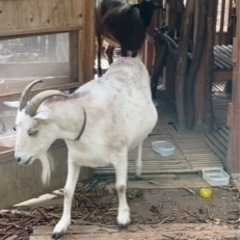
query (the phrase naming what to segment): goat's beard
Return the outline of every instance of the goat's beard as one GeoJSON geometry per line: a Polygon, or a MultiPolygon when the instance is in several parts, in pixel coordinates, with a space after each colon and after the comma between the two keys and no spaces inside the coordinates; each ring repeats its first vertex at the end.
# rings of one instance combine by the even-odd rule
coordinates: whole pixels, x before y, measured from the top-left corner
{"type": "Polygon", "coordinates": [[[52,165],[52,161],[50,157],[50,156],[46,155],[48,154],[44,154],[40,156],[39,159],[42,165],[42,172],[41,176],[42,182],[44,185],[49,185],[51,176],[52,165]]]}

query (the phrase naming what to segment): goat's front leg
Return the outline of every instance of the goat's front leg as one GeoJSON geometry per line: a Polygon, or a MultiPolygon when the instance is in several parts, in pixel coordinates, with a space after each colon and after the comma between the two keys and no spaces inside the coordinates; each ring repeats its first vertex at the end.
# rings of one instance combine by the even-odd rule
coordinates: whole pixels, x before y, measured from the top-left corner
{"type": "Polygon", "coordinates": [[[118,213],[117,220],[120,227],[127,227],[130,222],[130,218],[129,207],[127,203],[126,191],[127,175],[127,169],[128,165],[127,160],[127,151],[123,151],[125,152],[116,160],[116,164],[114,165],[116,172],[116,188],[118,196],[118,213]]]}
{"type": "Polygon", "coordinates": [[[71,222],[71,215],[72,201],[77,181],[78,181],[79,172],[80,170],[80,166],[75,163],[76,162],[68,161],[68,171],[67,180],[64,189],[64,197],[63,214],[60,220],[56,226],[55,227],[52,236],[52,238],[57,239],[61,237],[67,230],[67,229],[71,222]]]}

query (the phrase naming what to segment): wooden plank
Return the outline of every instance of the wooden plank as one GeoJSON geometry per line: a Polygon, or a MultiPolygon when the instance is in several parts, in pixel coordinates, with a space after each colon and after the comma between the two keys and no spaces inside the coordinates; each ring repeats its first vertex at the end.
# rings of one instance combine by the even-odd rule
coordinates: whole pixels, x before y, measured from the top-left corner
{"type": "Polygon", "coordinates": [[[216,69],[222,71],[226,70],[225,69],[224,65],[223,64],[220,60],[220,58],[216,55],[215,54],[214,65],[214,71],[216,69]]]}
{"type": "Polygon", "coordinates": [[[232,73],[233,75],[232,71],[226,70],[228,71],[224,71],[220,70],[222,71],[215,70],[213,73],[213,79],[214,83],[215,81],[219,82],[221,81],[232,80],[232,73]]]}
{"type": "Polygon", "coordinates": [[[228,50],[229,55],[233,56],[232,55],[232,45],[223,45],[220,47],[224,48],[227,52],[228,50]]]}
{"type": "Polygon", "coordinates": [[[65,76],[69,75],[69,63],[67,62],[28,62],[30,63],[22,62],[14,63],[16,62],[12,63],[0,63],[0,78],[5,78],[3,79],[12,78],[35,77],[40,77],[45,76],[43,77],[52,76],[65,76]]]}
{"type": "Polygon", "coordinates": [[[214,54],[215,58],[216,58],[222,63],[226,70],[227,69],[232,69],[232,59],[226,55],[224,54],[216,48],[214,48],[214,54]]]}
{"type": "Polygon", "coordinates": [[[40,86],[43,89],[47,87],[51,87],[53,88],[58,85],[68,84],[69,82],[69,77],[64,76],[54,77],[46,77],[46,79],[43,75],[43,77],[29,77],[24,79],[24,80],[20,78],[21,79],[14,80],[16,79],[4,79],[0,85],[1,86],[0,93],[0,97],[2,97],[6,95],[6,94],[10,95],[15,93],[18,92],[22,92],[25,87],[31,82],[36,79],[40,79],[40,78],[44,80],[44,82],[39,84],[36,88],[37,90],[40,86]]]}
{"type": "MultiPolygon", "coordinates": [[[[52,86],[47,85],[46,87],[33,89],[31,92],[33,94],[35,94],[42,91],[47,90],[53,89],[64,90],[76,89],[77,88],[82,84],[78,82],[75,83],[69,83],[56,85],[52,86]]],[[[18,91],[10,93],[2,94],[1,94],[0,98],[12,97],[18,96],[16,97],[20,96],[21,92],[21,89],[18,90],[18,91]]]]}
{"type": "Polygon", "coordinates": [[[226,45],[215,45],[214,48],[214,50],[217,50],[227,57],[231,58],[230,59],[230,62],[232,62],[232,57],[231,59],[232,55],[232,50],[226,45]]]}
{"type": "Polygon", "coordinates": [[[50,1],[46,0],[10,0],[6,1],[2,0],[0,2],[0,35],[1,37],[21,35],[28,34],[37,34],[45,32],[57,32],[70,31],[83,28],[83,19],[87,13],[83,11],[83,6],[85,3],[85,1],[79,0],[66,1],[60,0],[54,0],[50,1]]]}
{"type": "Polygon", "coordinates": [[[210,147],[217,156],[219,156],[220,159],[224,161],[226,160],[226,153],[223,149],[219,149],[218,144],[215,140],[215,138],[214,138],[209,134],[210,135],[205,134],[204,137],[206,141],[210,147]]]}

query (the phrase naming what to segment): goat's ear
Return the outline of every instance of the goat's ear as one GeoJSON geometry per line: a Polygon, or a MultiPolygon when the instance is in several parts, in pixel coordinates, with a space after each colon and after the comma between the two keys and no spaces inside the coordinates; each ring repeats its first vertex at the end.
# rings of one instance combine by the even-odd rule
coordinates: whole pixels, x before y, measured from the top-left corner
{"type": "Polygon", "coordinates": [[[41,111],[37,113],[33,118],[33,119],[37,120],[41,120],[46,121],[50,119],[50,115],[49,112],[45,111],[41,111]]]}
{"type": "Polygon", "coordinates": [[[6,106],[14,108],[19,108],[20,102],[18,101],[5,101],[2,103],[6,106]]]}

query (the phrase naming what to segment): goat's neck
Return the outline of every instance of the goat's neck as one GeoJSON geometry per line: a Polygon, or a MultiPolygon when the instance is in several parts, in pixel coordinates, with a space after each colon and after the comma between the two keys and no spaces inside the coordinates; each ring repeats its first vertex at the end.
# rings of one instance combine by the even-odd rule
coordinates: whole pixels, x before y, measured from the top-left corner
{"type": "Polygon", "coordinates": [[[59,129],[59,134],[61,139],[69,140],[73,140],[74,141],[79,138],[80,133],[86,123],[84,122],[86,121],[85,112],[84,108],[80,106],[73,108],[75,107],[66,106],[64,107],[63,105],[59,107],[58,106],[53,109],[53,113],[55,117],[56,116],[54,120],[59,129]]]}

